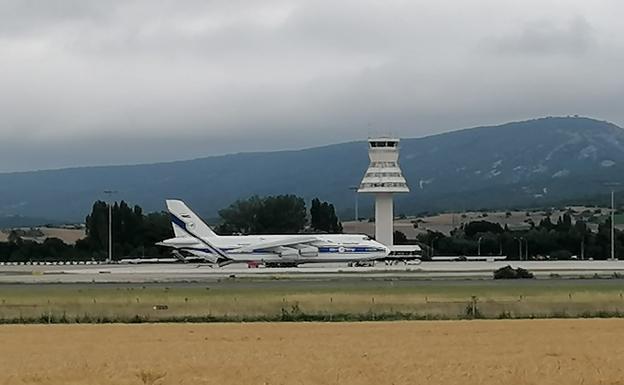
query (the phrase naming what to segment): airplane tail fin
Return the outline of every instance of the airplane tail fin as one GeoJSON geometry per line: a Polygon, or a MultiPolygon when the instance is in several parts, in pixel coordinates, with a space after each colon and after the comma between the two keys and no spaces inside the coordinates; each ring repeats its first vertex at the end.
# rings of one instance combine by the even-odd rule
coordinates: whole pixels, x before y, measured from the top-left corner
{"type": "Polygon", "coordinates": [[[167,208],[170,214],[175,237],[185,237],[189,236],[202,238],[206,237],[209,238],[218,236],[213,230],[182,201],[178,200],[166,200],[167,208]]]}

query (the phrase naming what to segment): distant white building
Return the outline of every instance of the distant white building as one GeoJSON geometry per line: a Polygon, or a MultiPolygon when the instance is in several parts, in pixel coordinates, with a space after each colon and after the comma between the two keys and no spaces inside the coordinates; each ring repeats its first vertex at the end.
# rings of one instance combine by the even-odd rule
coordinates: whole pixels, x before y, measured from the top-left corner
{"type": "Polygon", "coordinates": [[[399,144],[400,140],[397,138],[381,137],[368,139],[370,164],[359,187],[358,192],[363,193],[375,193],[375,236],[376,240],[387,246],[393,246],[393,193],[405,193],[409,192],[409,188],[399,166],[398,160],[399,156],[399,144]]]}

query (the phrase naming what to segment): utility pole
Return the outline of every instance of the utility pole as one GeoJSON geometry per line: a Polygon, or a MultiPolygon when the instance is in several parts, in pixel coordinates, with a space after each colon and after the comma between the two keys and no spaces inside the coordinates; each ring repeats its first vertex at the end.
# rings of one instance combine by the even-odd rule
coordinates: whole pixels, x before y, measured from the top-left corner
{"type": "Polygon", "coordinates": [[[104,193],[109,197],[108,208],[108,254],[107,263],[111,263],[113,259],[112,233],[112,203],[110,202],[110,198],[113,194],[117,192],[118,191],[110,190],[105,190],[104,193]]]}

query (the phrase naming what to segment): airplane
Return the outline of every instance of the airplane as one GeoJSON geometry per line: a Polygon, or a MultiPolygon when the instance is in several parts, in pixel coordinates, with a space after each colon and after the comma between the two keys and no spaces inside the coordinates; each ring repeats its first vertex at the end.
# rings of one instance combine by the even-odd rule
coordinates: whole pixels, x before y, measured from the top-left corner
{"type": "Polygon", "coordinates": [[[291,267],[307,263],[330,263],[337,262],[354,263],[384,258],[391,252],[387,247],[366,235],[342,234],[307,234],[285,235],[245,235],[219,236],[181,200],[165,200],[170,215],[175,237],[156,243],[156,245],[172,248],[178,255],[183,252],[201,258],[212,265],[223,266],[234,263],[262,264],[268,267],[291,267]]]}

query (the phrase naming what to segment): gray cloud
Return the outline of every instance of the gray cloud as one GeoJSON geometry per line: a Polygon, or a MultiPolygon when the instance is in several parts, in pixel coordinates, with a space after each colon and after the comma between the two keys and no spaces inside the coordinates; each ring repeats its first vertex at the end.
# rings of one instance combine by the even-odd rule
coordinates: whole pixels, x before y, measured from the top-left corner
{"type": "Polygon", "coordinates": [[[171,160],[230,152],[295,148],[363,138],[371,134],[389,132],[410,137],[470,126],[548,115],[583,114],[624,124],[624,113],[619,106],[623,91],[624,30],[618,16],[624,7],[616,0],[603,0],[592,4],[579,0],[565,2],[529,0],[521,2],[493,0],[466,1],[351,1],[333,2],[323,0],[263,1],[115,1],[61,0],[43,3],[29,0],[0,0],[0,171],[83,165],[171,160]]]}
{"type": "Polygon", "coordinates": [[[532,21],[524,24],[520,30],[508,35],[489,41],[493,50],[497,52],[508,53],[543,55],[554,54],[570,54],[574,55],[587,53],[597,42],[594,39],[594,31],[592,27],[585,18],[577,17],[561,24],[556,24],[549,20],[532,21]]]}

